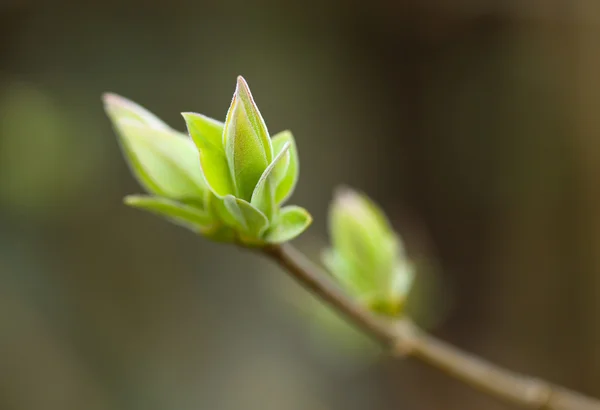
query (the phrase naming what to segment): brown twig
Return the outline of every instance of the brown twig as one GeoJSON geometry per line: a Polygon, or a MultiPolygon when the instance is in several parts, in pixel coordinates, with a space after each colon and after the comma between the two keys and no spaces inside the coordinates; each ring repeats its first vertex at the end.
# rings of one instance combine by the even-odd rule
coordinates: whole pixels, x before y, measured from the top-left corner
{"type": "Polygon", "coordinates": [[[267,247],[263,250],[305,287],[345,316],[350,321],[390,349],[394,354],[413,357],[431,365],[485,393],[524,408],[546,410],[600,410],[600,401],[568,389],[537,379],[506,370],[427,335],[408,320],[393,321],[387,320],[370,312],[345,294],[330,278],[325,272],[288,244],[267,247]]]}

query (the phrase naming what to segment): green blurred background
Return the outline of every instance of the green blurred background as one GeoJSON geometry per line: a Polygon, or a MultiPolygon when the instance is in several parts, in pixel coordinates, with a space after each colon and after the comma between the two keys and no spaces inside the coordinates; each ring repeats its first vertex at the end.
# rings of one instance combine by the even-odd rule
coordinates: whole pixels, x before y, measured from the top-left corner
{"type": "Polygon", "coordinates": [[[329,336],[298,310],[294,285],[275,266],[248,253],[209,242],[151,216],[122,206],[121,197],[141,190],[130,175],[101,104],[100,93],[111,90],[139,102],[179,130],[185,128],[180,111],[195,111],[223,119],[239,73],[247,79],[271,131],[293,129],[301,156],[302,176],[292,201],[312,211],[316,223],[296,244],[316,260],[326,241],[326,214],[333,187],[342,182],[364,190],[382,204],[404,237],[412,257],[423,262],[419,310],[434,334],[502,365],[600,396],[600,4],[597,0],[405,0],[270,2],[103,1],[96,3],[0,1],[0,408],[4,410],[197,410],[509,409],[422,364],[362,356],[346,346],[352,341],[329,336]]]}

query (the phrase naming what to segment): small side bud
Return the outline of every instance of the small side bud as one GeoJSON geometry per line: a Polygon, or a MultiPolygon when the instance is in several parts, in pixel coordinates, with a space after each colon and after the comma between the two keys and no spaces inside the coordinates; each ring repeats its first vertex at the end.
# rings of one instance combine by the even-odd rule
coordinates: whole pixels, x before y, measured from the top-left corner
{"type": "Polygon", "coordinates": [[[335,277],[352,293],[372,310],[382,314],[395,315],[401,313],[412,280],[413,272],[412,266],[405,257],[400,238],[393,230],[387,218],[377,205],[365,195],[345,187],[340,187],[336,191],[329,213],[329,230],[333,246],[322,255],[324,262],[335,277]]]}

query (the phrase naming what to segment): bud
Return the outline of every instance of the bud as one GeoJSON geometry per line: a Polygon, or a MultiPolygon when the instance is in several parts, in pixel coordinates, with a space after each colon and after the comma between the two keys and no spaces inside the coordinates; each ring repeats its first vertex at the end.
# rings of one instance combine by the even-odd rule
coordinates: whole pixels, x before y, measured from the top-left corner
{"type": "Polygon", "coordinates": [[[216,197],[215,204],[216,212],[222,222],[238,233],[237,240],[245,244],[258,246],[269,243],[279,243],[290,240],[302,233],[311,224],[311,218],[307,211],[299,207],[291,206],[281,208],[281,204],[291,195],[297,182],[299,169],[296,145],[293,136],[289,131],[285,131],[270,138],[265,122],[256,105],[246,82],[242,77],[238,77],[237,86],[224,124],[200,114],[190,113],[183,113],[191,137],[199,150],[201,170],[208,187],[216,197]]]}
{"type": "Polygon", "coordinates": [[[238,77],[237,86],[225,122],[223,136],[223,143],[229,168],[233,181],[236,196],[249,202],[255,188],[262,175],[273,159],[271,141],[264,121],[250,93],[248,86],[242,77],[238,77]]]}
{"type": "Polygon", "coordinates": [[[383,314],[396,315],[402,313],[402,309],[412,282],[413,274],[413,267],[406,259],[400,238],[393,230],[383,212],[365,195],[358,193],[347,188],[339,189],[330,208],[329,221],[329,229],[332,242],[332,247],[324,252],[323,261],[331,272],[348,291],[373,310],[383,314]]]}

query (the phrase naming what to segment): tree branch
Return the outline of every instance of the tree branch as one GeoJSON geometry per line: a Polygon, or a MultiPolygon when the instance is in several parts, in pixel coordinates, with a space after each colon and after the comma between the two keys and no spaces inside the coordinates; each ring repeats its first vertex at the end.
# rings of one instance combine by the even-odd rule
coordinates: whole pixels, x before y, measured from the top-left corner
{"type": "Polygon", "coordinates": [[[331,280],[329,275],[288,244],[277,246],[269,246],[263,250],[306,288],[340,312],[351,322],[379,341],[396,355],[409,356],[427,363],[479,390],[504,401],[518,405],[524,408],[544,410],[600,410],[600,401],[598,400],[542,380],[522,375],[506,370],[427,335],[408,320],[390,321],[374,314],[357,303],[348,296],[331,280]]]}

